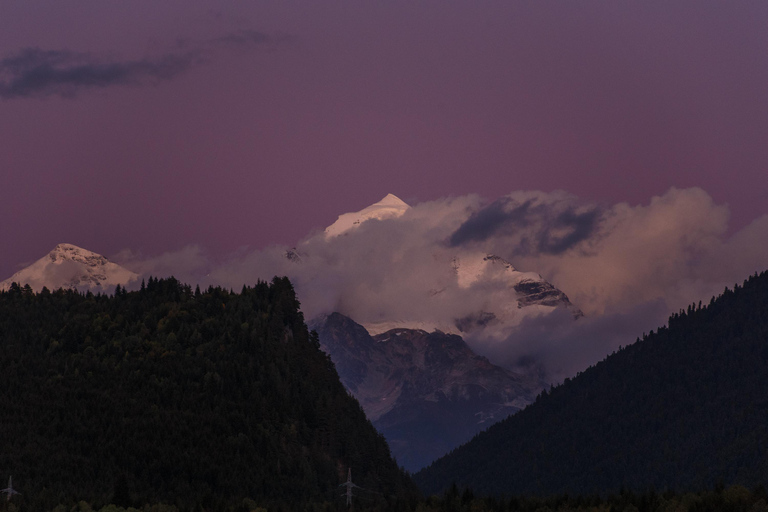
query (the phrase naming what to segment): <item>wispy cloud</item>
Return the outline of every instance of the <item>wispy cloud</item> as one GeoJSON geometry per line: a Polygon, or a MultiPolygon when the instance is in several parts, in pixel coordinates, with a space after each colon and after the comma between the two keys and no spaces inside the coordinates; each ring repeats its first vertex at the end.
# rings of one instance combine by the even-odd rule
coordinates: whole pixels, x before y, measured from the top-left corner
{"type": "Polygon", "coordinates": [[[153,60],[148,59],[129,61],[102,61],[91,55],[66,51],[44,50],[37,48],[26,48],[15,55],[0,60],[0,97],[6,99],[57,95],[64,97],[73,97],[83,89],[93,89],[117,86],[150,84],[173,79],[191,66],[198,59],[194,52],[183,54],[169,54],[153,60]]]}
{"type": "Polygon", "coordinates": [[[269,35],[256,31],[244,30],[196,43],[187,43],[185,50],[168,52],[162,55],[134,60],[119,60],[100,57],[94,54],[74,52],[66,50],[46,50],[39,48],[25,48],[0,60],[0,98],[9,99],[55,96],[73,98],[84,90],[101,89],[118,86],[153,85],[174,79],[192,67],[202,64],[216,48],[227,45],[248,46],[262,45],[272,41],[269,35]]]}

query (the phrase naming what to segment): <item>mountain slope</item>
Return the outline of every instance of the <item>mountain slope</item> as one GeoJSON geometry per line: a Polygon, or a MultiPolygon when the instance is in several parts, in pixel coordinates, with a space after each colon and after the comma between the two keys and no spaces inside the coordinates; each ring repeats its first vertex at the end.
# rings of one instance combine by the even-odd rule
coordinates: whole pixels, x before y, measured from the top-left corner
{"type": "Polygon", "coordinates": [[[61,290],[36,294],[16,286],[0,294],[0,398],[4,406],[0,421],[0,471],[13,474],[24,510],[50,510],[63,500],[68,509],[81,499],[98,507],[112,500],[142,504],[163,501],[187,510],[200,505],[207,510],[230,510],[248,496],[261,504],[297,505],[309,501],[339,503],[338,488],[351,466],[356,484],[385,495],[410,492],[411,485],[391,458],[385,442],[366,419],[358,403],[347,394],[329,360],[305,325],[291,284],[284,278],[244,288],[239,295],[216,287],[197,293],[173,280],[150,279],[140,291],[105,296],[61,290]]]}
{"type": "Polygon", "coordinates": [[[360,402],[369,418],[386,439],[399,464],[411,471],[417,470],[494,423],[516,412],[532,401],[544,385],[536,376],[522,376],[491,364],[486,358],[476,355],[459,336],[413,329],[395,329],[373,337],[360,325],[340,314],[335,313],[311,325],[317,330],[322,349],[329,353],[344,384],[360,402]]]}
{"type": "Polygon", "coordinates": [[[454,482],[482,493],[506,494],[615,491],[621,488],[689,489],[722,483],[764,484],[768,468],[768,395],[765,391],[768,377],[768,273],[764,273],[727,292],[703,308],[691,308],[671,317],[668,326],[648,335],[540,397],[529,407],[495,426],[414,476],[417,483],[427,493],[437,492],[454,482]]]}
{"type": "Polygon", "coordinates": [[[22,287],[27,284],[35,291],[39,291],[44,287],[53,290],[60,288],[67,288],[94,291],[108,291],[118,285],[125,285],[138,279],[138,275],[110,261],[103,256],[71,244],[58,244],[52,251],[29,266],[15,273],[9,278],[0,283],[0,290],[7,290],[14,281],[22,287]]]}

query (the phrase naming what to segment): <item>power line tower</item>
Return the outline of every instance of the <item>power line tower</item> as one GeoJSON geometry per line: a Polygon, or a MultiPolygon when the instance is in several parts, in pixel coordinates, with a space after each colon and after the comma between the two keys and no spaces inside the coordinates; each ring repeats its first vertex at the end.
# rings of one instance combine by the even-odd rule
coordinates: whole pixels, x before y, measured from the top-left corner
{"type": "Polygon", "coordinates": [[[339,487],[346,487],[346,492],[341,496],[346,496],[346,503],[347,507],[351,506],[352,499],[353,495],[352,488],[361,488],[353,483],[351,479],[351,468],[348,468],[348,478],[346,482],[339,485],[339,487]]]}
{"type": "Polygon", "coordinates": [[[346,487],[346,490],[341,495],[341,497],[345,497],[347,507],[351,506],[353,497],[364,500],[368,500],[371,501],[375,499],[374,495],[380,495],[380,493],[369,489],[364,488],[353,483],[351,477],[351,469],[349,467],[347,481],[339,485],[339,487],[346,487]],[[353,489],[358,490],[353,494],[353,489]],[[368,495],[361,495],[361,493],[365,493],[368,495]]]}
{"type": "Polygon", "coordinates": [[[13,489],[12,480],[12,476],[10,476],[9,479],[7,488],[0,490],[0,493],[4,493],[7,494],[7,501],[10,501],[12,496],[14,495],[18,495],[22,494],[13,489]]]}

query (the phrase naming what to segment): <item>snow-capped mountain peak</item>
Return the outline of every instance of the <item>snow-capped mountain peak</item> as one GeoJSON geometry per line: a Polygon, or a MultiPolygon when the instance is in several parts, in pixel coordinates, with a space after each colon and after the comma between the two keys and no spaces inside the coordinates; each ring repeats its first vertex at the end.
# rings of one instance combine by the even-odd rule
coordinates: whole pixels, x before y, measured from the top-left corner
{"type": "Polygon", "coordinates": [[[0,290],[6,290],[15,282],[22,286],[29,284],[34,291],[40,291],[44,286],[51,290],[61,288],[70,288],[97,291],[104,291],[119,284],[125,285],[139,278],[137,274],[110,261],[104,256],[68,243],[61,243],[45,256],[0,283],[0,290]]]}
{"type": "Polygon", "coordinates": [[[393,194],[387,194],[382,200],[359,211],[347,213],[340,215],[336,221],[325,230],[326,237],[331,238],[342,234],[368,220],[375,219],[379,220],[398,217],[405,213],[411,207],[393,194]]]}

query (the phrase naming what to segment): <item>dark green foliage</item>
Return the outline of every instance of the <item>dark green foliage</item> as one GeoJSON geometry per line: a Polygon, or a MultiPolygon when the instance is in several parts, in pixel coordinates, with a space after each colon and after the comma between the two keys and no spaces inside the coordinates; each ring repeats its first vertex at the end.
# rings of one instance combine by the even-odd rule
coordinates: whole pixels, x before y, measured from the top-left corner
{"type": "Polygon", "coordinates": [[[768,273],[763,273],[726,292],[707,307],[692,306],[670,318],[668,327],[660,328],[587,370],[544,393],[531,406],[486,431],[414,476],[417,483],[425,492],[439,492],[453,482],[473,488],[475,492],[501,495],[610,492],[626,489],[690,490],[711,488],[716,484],[768,485],[768,273]]]}
{"type": "Polygon", "coordinates": [[[386,496],[414,492],[406,475],[398,470],[382,437],[373,429],[356,401],[343,388],[329,358],[320,351],[316,335],[307,331],[291,282],[283,278],[245,288],[238,295],[218,288],[194,292],[174,279],[149,279],[137,293],[119,289],[113,297],[62,291],[35,293],[15,286],[0,295],[0,476],[11,474],[22,496],[16,504],[31,511],[85,500],[96,508],[112,501],[124,506],[163,501],[183,508],[234,509],[248,497],[260,504],[281,504],[291,509],[310,502],[340,502],[338,487],[351,465],[355,483],[386,496]]]}

